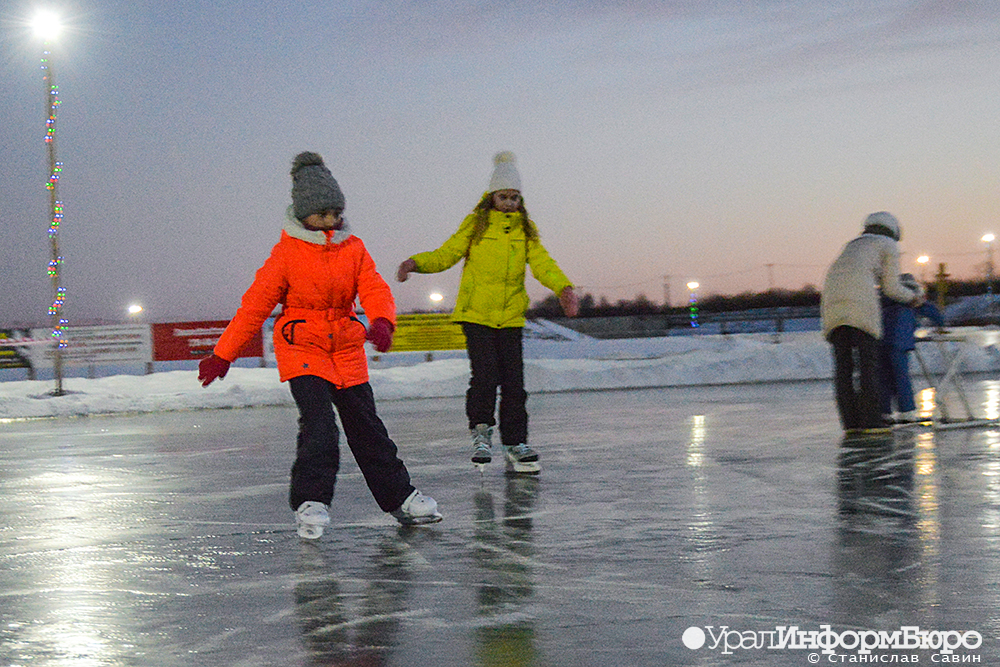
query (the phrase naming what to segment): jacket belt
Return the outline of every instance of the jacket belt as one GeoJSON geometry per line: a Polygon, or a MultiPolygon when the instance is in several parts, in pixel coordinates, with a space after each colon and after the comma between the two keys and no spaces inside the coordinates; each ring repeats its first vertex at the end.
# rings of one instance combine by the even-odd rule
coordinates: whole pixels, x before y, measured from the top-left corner
{"type": "Polygon", "coordinates": [[[283,309],[282,315],[290,317],[305,317],[311,315],[318,315],[324,318],[328,321],[335,321],[345,317],[351,317],[354,313],[353,308],[342,308],[344,307],[321,309],[317,309],[298,307],[288,307],[283,309]]]}

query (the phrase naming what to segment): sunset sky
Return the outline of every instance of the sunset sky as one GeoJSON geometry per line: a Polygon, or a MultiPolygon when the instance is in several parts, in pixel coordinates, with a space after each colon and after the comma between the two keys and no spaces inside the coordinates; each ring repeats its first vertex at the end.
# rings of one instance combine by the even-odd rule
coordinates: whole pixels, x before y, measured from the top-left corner
{"type": "MultiPolygon", "coordinates": [[[[1000,84],[1000,4],[987,0],[761,0],[565,1],[561,2],[285,0],[71,0],[43,5],[62,14],[69,27],[52,48],[61,102],[56,131],[66,215],[61,234],[69,322],[125,320],[128,303],[141,302],[148,321],[229,318],[278,237],[289,195],[291,158],[303,149],[321,153],[347,196],[346,216],[393,288],[399,311],[431,308],[427,295],[438,290],[453,304],[461,267],[396,284],[395,267],[410,254],[436,248],[453,232],[487,186],[493,152],[510,149],[517,155],[527,206],[550,252],[581,291],[613,302],[643,294],[655,302],[684,303],[688,280],[699,280],[702,295],[821,285],[825,269],[871,211],[891,210],[903,224],[903,270],[920,274],[915,258],[924,252],[958,278],[983,277],[988,250],[982,234],[1000,231],[1000,84]]],[[[0,203],[4,288],[0,294],[0,325],[46,322],[49,303],[44,89],[39,64],[43,46],[26,25],[41,3],[13,0],[0,13],[2,96],[0,203]]],[[[529,278],[533,299],[546,291],[529,278]]]]}

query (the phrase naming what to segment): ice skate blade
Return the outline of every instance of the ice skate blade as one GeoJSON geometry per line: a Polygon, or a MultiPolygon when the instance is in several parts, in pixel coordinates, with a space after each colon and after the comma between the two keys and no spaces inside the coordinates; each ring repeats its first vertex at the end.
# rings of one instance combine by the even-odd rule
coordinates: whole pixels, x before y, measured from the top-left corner
{"type": "Polygon", "coordinates": [[[852,437],[862,437],[877,436],[891,434],[893,430],[892,427],[886,426],[887,427],[856,428],[846,429],[844,432],[845,436],[852,437]]]}
{"type": "Polygon", "coordinates": [[[506,469],[506,475],[536,475],[540,474],[540,466],[538,462],[508,462],[506,469]]]}
{"type": "Polygon", "coordinates": [[[933,420],[927,419],[919,419],[921,420],[901,421],[897,421],[893,423],[892,427],[894,430],[901,429],[927,427],[935,426],[933,420]]]}
{"type": "Polygon", "coordinates": [[[401,518],[397,517],[397,521],[403,526],[419,526],[437,523],[442,521],[443,515],[439,513],[418,517],[405,517],[401,518]]]}
{"type": "Polygon", "coordinates": [[[320,538],[323,533],[323,526],[312,524],[300,524],[297,529],[297,533],[300,538],[308,540],[314,540],[320,538]]]}

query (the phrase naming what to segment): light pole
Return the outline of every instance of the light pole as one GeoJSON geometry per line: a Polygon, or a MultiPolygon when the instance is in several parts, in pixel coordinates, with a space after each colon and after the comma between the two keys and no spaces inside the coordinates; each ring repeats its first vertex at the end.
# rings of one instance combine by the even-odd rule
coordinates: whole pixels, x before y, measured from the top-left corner
{"type": "Polygon", "coordinates": [[[686,284],[689,291],[689,310],[691,326],[693,328],[699,328],[698,318],[697,295],[696,291],[700,286],[697,281],[691,281],[686,284]]]}
{"type": "Polygon", "coordinates": [[[986,251],[987,259],[986,263],[987,285],[987,295],[992,295],[993,290],[994,268],[992,244],[996,237],[993,233],[985,233],[981,239],[986,245],[986,251]]]}
{"type": "Polygon", "coordinates": [[[36,34],[43,39],[43,55],[41,63],[45,93],[46,133],[44,138],[48,162],[48,178],[45,186],[48,190],[51,215],[48,234],[51,253],[48,269],[53,291],[53,301],[49,308],[51,323],[51,334],[54,346],[53,361],[55,383],[54,396],[63,396],[63,367],[62,350],[66,345],[65,334],[67,323],[62,314],[62,308],[65,302],[65,289],[61,285],[60,271],[63,261],[59,248],[58,231],[63,218],[63,204],[58,195],[58,183],[63,165],[56,158],[56,121],[58,108],[60,103],[49,44],[57,37],[61,29],[60,21],[56,15],[50,12],[39,12],[33,23],[36,34]]]}

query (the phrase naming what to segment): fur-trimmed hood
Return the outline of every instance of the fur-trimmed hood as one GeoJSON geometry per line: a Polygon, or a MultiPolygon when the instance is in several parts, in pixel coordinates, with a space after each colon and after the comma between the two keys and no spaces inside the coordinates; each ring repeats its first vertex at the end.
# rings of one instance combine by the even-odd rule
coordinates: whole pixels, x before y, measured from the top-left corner
{"type": "Polygon", "coordinates": [[[323,231],[315,231],[306,229],[300,220],[295,217],[293,205],[289,205],[286,211],[286,217],[285,224],[283,229],[291,236],[297,239],[318,245],[325,245],[329,242],[335,244],[339,244],[350,238],[353,234],[347,221],[345,220],[341,229],[335,231],[328,239],[327,234],[323,231]]]}

